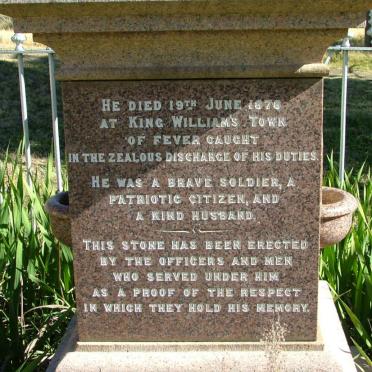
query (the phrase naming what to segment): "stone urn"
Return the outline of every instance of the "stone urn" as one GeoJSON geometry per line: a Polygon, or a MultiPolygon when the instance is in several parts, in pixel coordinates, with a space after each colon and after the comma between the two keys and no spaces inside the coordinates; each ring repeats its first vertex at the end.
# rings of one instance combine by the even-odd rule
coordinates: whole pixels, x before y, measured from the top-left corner
{"type": "Polygon", "coordinates": [[[45,211],[49,214],[53,233],[58,240],[64,244],[71,246],[72,243],[71,238],[71,220],[69,212],[69,199],[68,192],[60,192],[48,200],[45,205],[45,211]]]}
{"type": "Polygon", "coordinates": [[[339,189],[330,187],[322,187],[322,200],[320,212],[321,217],[320,228],[320,248],[340,242],[347,234],[351,229],[353,212],[357,209],[358,203],[356,199],[349,193],[339,189]]]}
{"type": "MultiPolygon", "coordinates": [[[[357,209],[358,203],[356,199],[349,193],[339,189],[330,187],[322,187],[322,201],[320,211],[321,215],[320,232],[320,248],[340,242],[347,234],[351,229],[353,212],[357,209]]],[[[45,208],[51,219],[52,230],[56,238],[64,244],[71,245],[71,225],[69,210],[69,201],[68,192],[62,192],[49,199],[45,205],[45,208]]]]}

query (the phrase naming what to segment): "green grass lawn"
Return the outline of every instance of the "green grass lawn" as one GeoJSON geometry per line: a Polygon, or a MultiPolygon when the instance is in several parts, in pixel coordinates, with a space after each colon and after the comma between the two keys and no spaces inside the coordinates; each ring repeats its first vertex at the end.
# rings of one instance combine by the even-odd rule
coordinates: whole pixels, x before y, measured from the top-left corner
{"type": "MultiPolygon", "coordinates": [[[[47,57],[37,58],[25,58],[25,72],[27,99],[29,122],[30,138],[32,155],[36,158],[45,158],[50,151],[52,140],[52,125],[48,67],[48,61],[47,57]]],[[[19,88],[18,81],[18,69],[16,59],[11,60],[0,60],[0,160],[3,156],[8,146],[11,153],[15,153],[19,142],[22,137],[22,124],[20,108],[19,88]]],[[[62,111],[61,98],[59,85],[57,82],[58,98],[59,105],[58,110],[61,115],[62,111]]],[[[62,150],[63,151],[63,124],[61,116],[60,121],[60,131],[62,150]]]]}
{"type": "MultiPolygon", "coordinates": [[[[347,130],[346,137],[346,164],[347,168],[359,168],[364,161],[371,165],[372,161],[372,80],[365,80],[354,78],[350,78],[348,84],[347,130]]],[[[324,98],[324,154],[330,154],[333,150],[335,159],[338,160],[339,154],[340,128],[340,113],[341,77],[333,77],[325,79],[324,98]]]]}

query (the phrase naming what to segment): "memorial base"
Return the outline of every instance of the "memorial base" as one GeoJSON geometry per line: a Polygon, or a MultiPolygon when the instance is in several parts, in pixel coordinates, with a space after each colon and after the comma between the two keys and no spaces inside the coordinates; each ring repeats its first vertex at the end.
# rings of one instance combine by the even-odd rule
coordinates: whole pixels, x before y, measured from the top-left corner
{"type": "Polygon", "coordinates": [[[98,371],[105,372],[124,371],[128,372],[153,371],[204,371],[231,371],[238,372],[271,370],[282,371],[356,371],[352,356],[337,314],[327,282],[319,281],[318,330],[318,340],[314,342],[292,342],[283,344],[281,353],[276,353],[274,348],[270,354],[263,343],[215,343],[211,342],[203,343],[194,343],[190,342],[182,343],[151,342],[113,343],[81,343],[77,341],[77,333],[74,319],[71,323],[60,346],[51,362],[47,371],[75,372],[79,371],[98,371]]]}

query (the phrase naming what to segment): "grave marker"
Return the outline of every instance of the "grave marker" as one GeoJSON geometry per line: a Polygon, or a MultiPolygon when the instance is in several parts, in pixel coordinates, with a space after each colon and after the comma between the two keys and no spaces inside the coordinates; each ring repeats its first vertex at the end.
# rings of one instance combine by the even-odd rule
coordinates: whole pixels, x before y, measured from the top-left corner
{"type": "Polygon", "coordinates": [[[72,237],[77,304],[77,327],[74,321],[48,370],[70,371],[93,370],[161,371],[166,370],[265,370],[272,361],[267,360],[261,340],[266,330],[278,321],[287,328],[285,348],[286,370],[354,370],[353,360],[343,350],[349,350],[328,289],[318,285],[320,201],[322,170],[322,78],[329,72],[321,62],[327,47],[345,35],[348,28],[364,19],[368,1],[305,1],[286,0],[278,2],[252,1],[61,1],[10,0],[0,6],[0,12],[14,17],[15,32],[34,32],[34,39],[53,48],[62,63],[57,76],[62,81],[72,237]]]}

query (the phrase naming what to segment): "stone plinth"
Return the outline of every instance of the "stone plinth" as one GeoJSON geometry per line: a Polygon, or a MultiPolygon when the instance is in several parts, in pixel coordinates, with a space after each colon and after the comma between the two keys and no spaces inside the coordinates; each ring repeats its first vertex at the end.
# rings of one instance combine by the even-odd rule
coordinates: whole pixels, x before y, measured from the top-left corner
{"type": "Polygon", "coordinates": [[[335,340],[344,340],[329,293],[318,302],[319,209],[322,172],[322,78],[329,70],[320,62],[328,46],[346,35],[346,29],[363,20],[370,3],[364,0],[284,1],[251,0],[119,1],[11,1],[0,5],[0,12],[15,17],[16,32],[33,32],[36,40],[52,47],[62,63],[57,76],[63,81],[63,93],[67,159],[69,168],[69,193],[77,304],[77,329],[69,337],[78,338],[77,351],[68,352],[76,343],[68,340],[60,370],[126,370],[131,371],[190,370],[262,370],[267,364],[262,351],[254,351],[265,330],[276,321],[286,326],[287,371],[305,366],[305,370],[353,370],[350,359],[343,359],[339,351],[333,354],[335,340]],[[124,350],[113,353],[98,350],[102,347],[106,350],[124,350]]]}
{"type": "Polygon", "coordinates": [[[79,337],[83,341],[253,341],[262,338],[262,331],[278,316],[288,327],[287,339],[293,341],[315,340],[319,241],[319,216],[322,150],[322,80],[309,79],[262,79],[119,82],[65,82],[63,87],[65,118],[66,150],[70,158],[69,171],[70,207],[76,276],[79,337]],[[115,112],[105,106],[108,98],[117,105],[115,112]],[[115,121],[115,128],[102,128],[110,119],[115,121]],[[175,98],[186,107],[177,108],[175,98]],[[105,288],[107,293],[100,295],[101,288],[105,288]],[[149,108],[141,108],[147,101],[149,108]],[[97,249],[97,241],[103,242],[97,249]]]}
{"type": "MultiPolygon", "coordinates": [[[[261,371],[267,369],[270,361],[263,350],[265,346],[255,343],[129,343],[77,343],[76,323],[72,322],[59,349],[53,361],[49,367],[48,372],[103,371],[120,371],[124,370],[130,372],[149,371],[153,372],[158,371],[212,371],[261,371]]],[[[280,366],[286,371],[315,371],[354,372],[356,370],[350,350],[345,338],[327,283],[320,281],[318,315],[319,323],[319,341],[311,343],[287,343],[283,346],[284,350],[280,354],[280,366]]]]}

